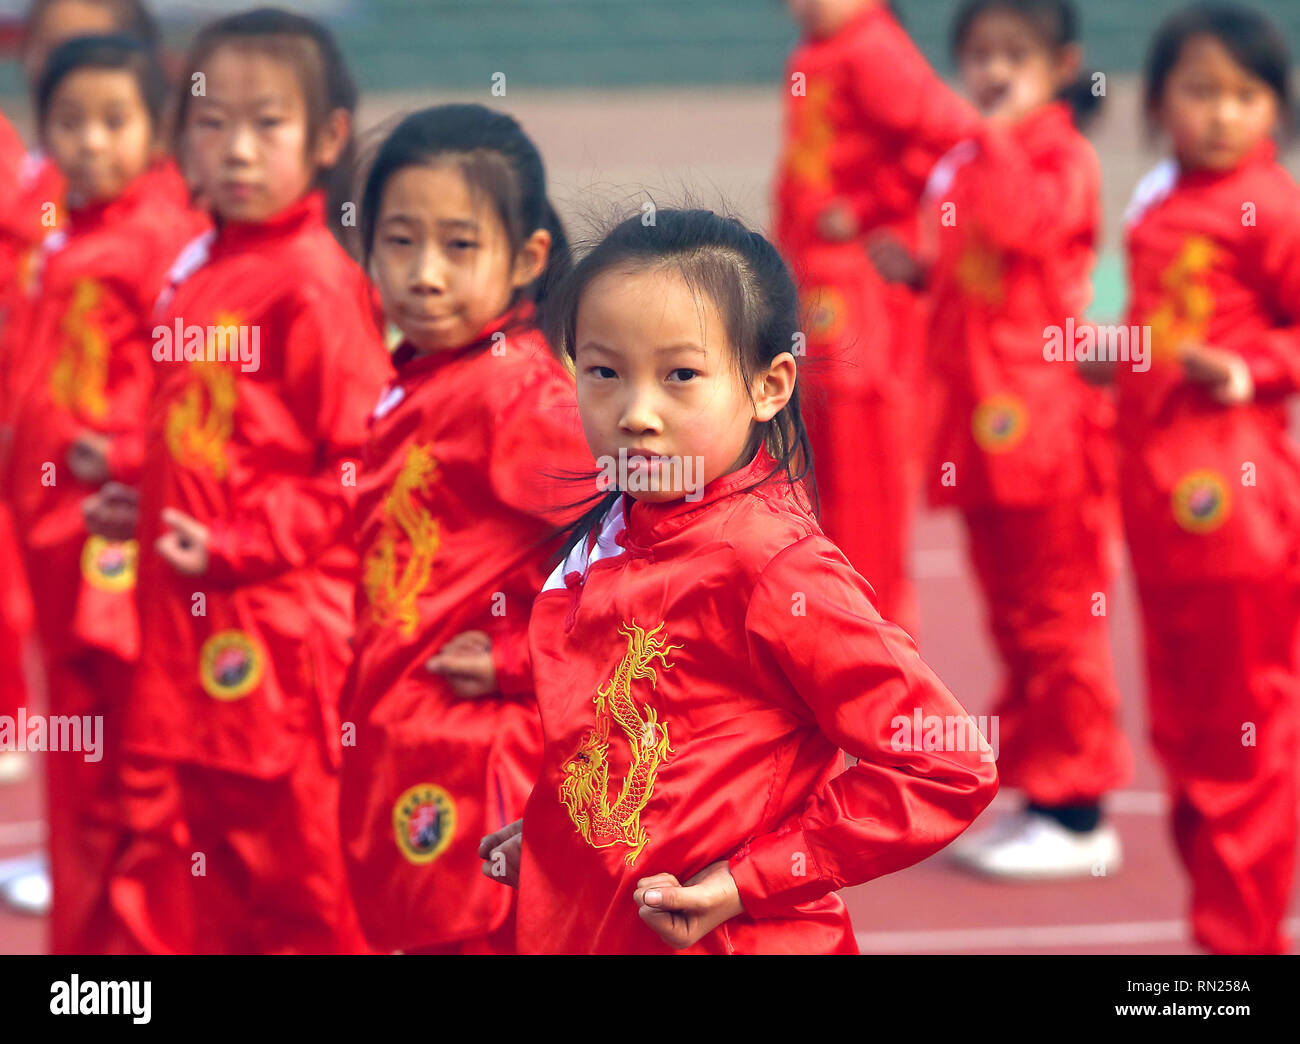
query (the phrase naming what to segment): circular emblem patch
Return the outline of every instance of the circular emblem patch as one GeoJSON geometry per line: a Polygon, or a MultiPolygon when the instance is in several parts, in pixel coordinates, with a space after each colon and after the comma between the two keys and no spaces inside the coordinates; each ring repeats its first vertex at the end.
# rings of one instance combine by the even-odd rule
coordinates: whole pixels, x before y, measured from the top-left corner
{"type": "Polygon", "coordinates": [[[1181,527],[1190,532],[1200,534],[1211,532],[1223,524],[1230,508],[1230,496],[1227,484],[1218,473],[1207,469],[1201,469],[1190,473],[1179,480],[1172,493],[1172,507],[1175,518],[1181,527]]]}
{"type": "Polygon", "coordinates": [[[209,695],[220,700],[235,700],[248,694],[260,684],[264,671],[264,659],[257,645],[243,631],[229,630],[212,635],[203,645],[200,652],[199,674],[202,686],[209,695]]]}
{"type": "Polygon", "coordinates": [[[95,588],[108,591],[123,591],[135,587],[138,550],[137,540],[111,541],[99,536],[90,536],[84,545],[81,560],[81,569],[84,579],[95,588]]]}
{"type": "Polygon", "coordinates": [[[975,409],[972,416],[972,431],[978,445],[987,452],[995,453],[1009,450],[1022,439],[1026,425],[1026,411],[1021,401],[1010,395],[998,395],[981,402],[975,409]]]}
{"type": "Polygon", "coordinates": [[[393,811],[393,825],[397,844],[405,858],[412,863],[425,864],[433,861],[444,852],[454,835],[456,823],[455,805],[445,789],[432,784],[420,784],[405,791],[396,802],[393,811]]]}
{"type": "Polygon", "coordinates": [[[837,336],[842,329],[845,310],[845,302],[842,294],[836,289],[829,287],[820,287],[812,290],[806,295],[807,305],[806,325],[809,338],[823,340],[837,336]]]}

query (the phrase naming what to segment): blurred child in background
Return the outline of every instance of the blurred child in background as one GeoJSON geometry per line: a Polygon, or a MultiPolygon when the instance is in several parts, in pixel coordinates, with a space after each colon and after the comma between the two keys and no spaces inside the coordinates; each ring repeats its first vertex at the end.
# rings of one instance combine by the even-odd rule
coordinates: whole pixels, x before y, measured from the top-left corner
{"type": "Polygon", "coordinates": [[[483,840],[484,873],[519,883],[519,950],[531,953],[856,953],[853,930],[837,890],[913,864],[948,843],[988,804],[997,788],[991,754],[961,707],[922,661],[907,633],[877,614],[871,589],[818,526],[803,484],[812,469],[790,345],[800,323],[796,291],[785,263],[765,238],[709,211],[659,210],[651,227],[636,217],[622,223],[577,265],[554,305],[552,341],[577,369],[579,407],[588,443],[598,460],[625,456],[629,473],[583,517],[534,606],[529,637],[545,742],[541,772],[521,820],[483,840]],[[924,715],[971,725],[969,746],[932,753],[898,732],[898,719],[924,715]],[[846,771],[842,749],[858,760],[846,771]]]}
{"type": "MultiPolygon", "coordinates": [[[[177,116],[181,153],[216,221],[216,233],[188,246],[174,267],[158,318],[155,377],[139,503],[141,656],[131,700],[130,749],[175,765],[184,822],[192,844],[190,890],[198,952],[354,952],[366,950],[347,889],[338,833],[338,770],[343,736],[336,708],[353,628],[356,558],[349,537],[365,418],[379,394],[386,363],[365,277],[333,238],[322,198],[329,179],[347,172],[356,92],[333,36],[311,19],[266,7],[219,20],[202,28],[191,49],[177,116]]],[[[114,489],[89,508],[100,522],[114,517],[114,489]]]]}
{"type": "Polygon", "coordinates": [[[557,543],[553,538],[569,493],[547,477],[592,472],[581,432],[572,382],[537,328],[538,309],[570,261],[566,236],[547,195],[544,169],[536,147],[512,118],[477,105],[448,105],[412,113],[395,128],[378,152],[363,196],[363,244],[388,317],[404,338],[392,358],[396,372],[372,419],[358,508],[362,565],[354,685],[344,714],[358,728],[355,746],[344,750],[342,821],[354,897],[369,939],[379,948],[409,952],[500,953],[515,949],[514,895],[479,875],[478,841],[519,817],[538,770],[541,743],[526,642],[529,612],[557,543]]]}
{"type": "Polygon", "coordinates": [[[863,247],[869,236],[886,229],[910,247],[914,245],[918,202],[927,176],[937,159],[975,127],[975,113],[936,76],[882,0],[791,0],[789,5],[805,36],[787,62],[785,145],[776,187],[776,240],[792,266],[804,302],[803,343],[791,347],[808,355],[808,428],[817,459],[820,515],[825,530],[877,592],[881,614],[915,634],[916,608],[906,564],[922,439],[917,436],[917,399],[924,330],[917,294],[906,285],[889,285],[876,273],[863,247]]]}
{"type": "Polygon", "coordinates": [[[1048,336],[1071,337],[1089,301],[1100,214],[1100,170],[1095,153],[1074,124],[1100,101],[1082,70],[1076,12],[1068,0],[968,0],[954,19],[953,47],[964,85],[985,119],[977,135],[956,147],[937,167],[927,193],[927,239],[936,245],[924,271],[896,244],[876,243],[873,253],[888,276],[928,287],[932,295],[928,359],[937,395],[934,440],[926,478],[932,504],[962,509],[970,550],[1006,675],[998,705],[1001,779],[1024,790],[1028,805],[954,844],[951,855],[970,868],[1003,877],[1088,876],[1115,872],[1120,862],[1119,835],[1102,819],[1101,798],[1131,773],[1131,754],[1118,724],[1119,693],[1114,678],[1105,602],[1119,548],[1106,404],[1100,392],[1086,384],[1064,352],[1048,357],[1048,336]]]}
{"type": "Polygon", "coordinates": [[[138,471],[152,366],[149,315],[174,255],[206,222],[187,208],[187,193],[179,175],[160,148],[165,85],[155,54],[130,36],[76,37],[53,50],[45,65],[37,95],[42,144],[67,184],[65,220],[45,242],[34,276],[35,298],[13,335],[17,346],[10,369],[12,442],[6,472],[16,526],[24,551],[45,663],[50,714],[99,718],[101,747],[92,761],[78,750],[48,752],[49,849],[53,881],[52,946],[55,953],[90,953],[131,947],[113,924],[107,897],[109,872],[123,838],[118,789],[123,710],[139,642],[134,605],[136,544],[88,537],[80,508],[85,495],[109,479],[132,480],[138,471]]]}
{"type": "Polygon", "coordinates": [[[1174,155],[1143,182],[1131,208],[1127,234],[1131,322],[1150,329],[1153,363],[1148,373],[1118,366],[1120,474],[1124,516],[1142,603],[1152,735],[1171,787],[1173,835],[1191,879],[1193,936],[1206,948],[1219,953],[1283,953],[1289,946],[1282,927],[1294,876],[1298,806],[1296,765],[1300,747],[1300,449],[1287,433],[1286,400],[1300,388],[1300,189],[1277,161],[1273,135],[1290,117],[1289,57],[1281,30],[1250,9],[1214,3],[1190,8],[1166,20],[1149,48],[1145,101],[1174,155]]]}
{"type": "MultiPolygon", "coordinates": [[[[30,298],[39,244],[58,227],[62,215],[64,186],[62,173],[40,148],[27,153],[10,123],[0,115],[0,461],[5,456],[12,434],[7,410],[17,401],[9,372],[14,355],[22,355],[22,348],[9,333],[30,298]]],[[[127,33],[152,50],[157,42],[157,27],[141,0],[33,0],[24,15],[20,57],[34,107],[47,54],[66,39],[86,34],[127,33]]],[[[44,688],[34,636],[33,612],[26,574],[7,501],[8,494],[0,480],[0,661],[11,665],[0,685],[0,715],[14,715],[20,706],[34,707],[33,697],[44,688]]],[[[49,888],[40,873],[0,885],[0,897],[37,913],[47,908],[49,888]]],[[[0,751],[0,783],[25,775],[27,753],[0,751]]]]}

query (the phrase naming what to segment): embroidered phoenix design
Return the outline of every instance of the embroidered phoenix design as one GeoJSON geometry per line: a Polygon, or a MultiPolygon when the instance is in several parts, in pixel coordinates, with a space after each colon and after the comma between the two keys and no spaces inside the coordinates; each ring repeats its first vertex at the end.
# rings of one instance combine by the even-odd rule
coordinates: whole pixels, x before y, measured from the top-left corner
{"type": "Polygon", "coordinates": [[[623,845],[629,848],[625,863],[632,867],[648,840],[639,815],[651,796],[661,763],[672,753],[667,724],[659,721],[655,709],[634,699],[634,682],[648,678],[653,689],[658,677],[652,662],[658,660],[666,670],[673,668],[665,656],[681,646],[666,646],[660,636],[664,623],[647,632],[633,621],[618,631],[627,637],[627,652],[594,698],[596,723],[588,732],[576,753],[565,763],[559,795],[580,835],[595,849],[623,845]],[[615,724],[629,748],[628,769],[613,803],[610,799],[608,754],[615,724]]]}
{"type": "MultiPolygon", "coordinates": [[[[228,364],[210,359],[191,361],[193,379],[188,383],[182,394],[168,409],[165,431],[166,443],[175,460],[189,468],[207,467],[217,479],[224,479],[228,469],[226,449],[233,432],[233,417],[238,398],[235,373],[228,364]]],[[[216,327],[225,328],[240,325],[240,319],[224,313],[216,318],[216,327]]]]}
{"type": "Polygon", "coordinates": [[[433,561],[440,546],[439,523],[415,499],[428,493],[438,468],[430,445],[413,445],[384,502],[384,521],[380,537],[364,561],[363,582],[372,611],[378,622],[395,622],[406,636],[413,633],[419,618],[415,602],[428,582],[433,561]],[[399,575],[397,561],[397,543],[403,536],[409,545],[410,553],[399,575]]]}
{"type": "Polygon", "coordinates": [[[108,412],[106,394],[109,348],[107,339],[101,329],[88,316],[98,306],[101,296],[99,287],[93,280],[81,279],[76,282],[71,305],[61,322],[61,330],[67,339],[51,374],[51,389],[54,402],[68,409],[77,409],[93,420],[102,420],[108,412]]]}

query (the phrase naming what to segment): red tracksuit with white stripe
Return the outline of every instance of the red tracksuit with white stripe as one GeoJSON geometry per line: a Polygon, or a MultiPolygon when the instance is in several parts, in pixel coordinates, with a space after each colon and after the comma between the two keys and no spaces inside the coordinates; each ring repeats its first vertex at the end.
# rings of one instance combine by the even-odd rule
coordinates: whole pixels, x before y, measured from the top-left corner
{"type": "Polygon", "coordinates": [[[479,839],[520,817],[540,761],[540,731],[527,652],[528,616],[557,547],[555,535],[566,514],[561,508],[594,490],[547,477],[595,472],[577,414],[573,384],[531,321],[532,305],[526,302],[458,350],[421,355],[405,344],[393,355],[397,372],[372,421],[358,510],[362,569],[354,677],[344,714],[357,725],[357,741],[344,750],[342,825],[354,896],[369,940],[386,951],[511,952],[514,948],[513,892],[480,873],[479,839]],[[473,699],[458,697],[443,678],[428,673],[424,663],[455,635],[474,629],[488,633],[500,692],[473,699]]]}
{"type": "Polygon", "coordinates": [[[1113,673],[1105,599],[1118,551],[1118,523],[1109,439],[1109,407],[1102,393],[1081,381],[1073,362],[1045,358],[1046,334],[1055,328],[1065,338],[1067,317],[1083,323],[1100,214],[1100,171],[1093,149],[1074,127],[1068,107],[1058,103],[1041,108],[1008,129],[989,126],[940,161],[926,198],[938,250],[929,274],[932,297],[929,358],[935,396],[934,442],[927,471],[931,503],[960,508],[1006,677],[997,708],[1002,734],[999,770],[1003,783],[1023,788],[1031,800],[1048,805],[1090,803],[1129,778],[1132,757],[1118,723],[1119,694],[1113,673]]]}
{"type": "Polygon", "coordinates": [[[1127,236],[1131,289],[1129,322],[1151,327],[1153,362],[1148,373],[1119,372],[1120,481],[1125,523],[1143,606],[1152,734],[1172,791],[1174,836],[1192,883],[1192,921],[1196,940],[1217,953],[1277,953],[1288,947],[1282,928],[1294,874],[1298,800],[1296,765],[1300,747],[1300,448],[1287,434],[1286,399],[1300,389],[1300,191],[1266,141],[1231,172],[1173,172],[1163,189],[1149,193],[1127,236]],[[1249,367],[1256,391],[1250,404],[1224,407],[1184,375],[1174,353],[1190,341],[1238,353],[1249,367]]]}
{"type": "Polygon", "coordinates": [[[318,191],[262,223],[223,223],[214,236],[187,246],[173,271],[174,291],[163,303],[157,330],[181,327],[190,359],[156,360],[140,498],[140,617],[144,639],[131,704],[129,749],[176,763],[182,805],[197,861],[191,888],[198,950],[205,952],[354,952],[365,948],[347,890],[337,826],[338,768],[343,738],[337,708],[353,627],[356,557],[350,538],[357,468],[368,413],[382,387],[386,362],[365,277],[334,240],[326,225],[318,191]],[[154,551],[164,508],[179,509],[209,528],[209,567],[202,577],[181,576],[154,551]],[[241,337],[243,357],[230,359],[241,337]]]}
{"type": "Polygon", "coordinates": [[[916,401],[924,327],[920,301],[910,289],[884,283],[865,253],[864,237],[883,230],[914,247],[919,198],[934,161],[976,127],[976,113],[940,80],[883,4],[856,17],[830,38],[803,40],[787,61],[785,143],[775,196],[776,239],[793,270],[804,303],[808,385],[805,410],[814,451],[822,520],[827,532],[878,593],[882,614],[914,632],[917,610],[905,563],[922,441],[916,437],[916,401]],[[845,243],[825,239],[817,218],[836,200],[848,205],[860,230],[859,238],[845,243]]]}
{"type": "Polygon", "coordinates": [[[944,847],[984,809],[998,788],[992,753],[961,706],[920,658],[907,633],[879,617],[870,587],[819,529],[804,495],[779,474],[763,483],[775,463],[762,452],[748,465],[707,485],[698,501],[642,502],[622,497],[598,533],[555,571],[534,605],[529,637],[545,742],[540,776],[525,809],[518,917],[522,953],[665,953],[669,949],[639,917],[633,895],[637,879],[666,872],[684,881],[716,861],[727,859],[746,913],[720,925],[686,953],[857,953],[856,939],[837,889],[902,869],[944,847]],[[931,743],[911,731],[918,719],[925,731],[948,726],[943,742],[931,743]],[[841,750],[859,759],[848,770],[841,750]]]}
{"type": "Polygon", "coordinates": [[[78,751],[50,752],[47,761],[49,848],[53,885],[52,948],[57,954],[131,950],[137,926],[118,923],[108,901],[110,871],[124,837],[119,792],[121,720],[139,640],[134,606],[136,542],[110,542],[87,534],[80,504],[94,490],[74,477],[67,463],[69,447],[82,431],[110,436],[114,449],[129,444],[131,453],[109,452],[111,478],[131,479],[151,383],[149,312],[172,258],[207,221],[187,208],[185,187],[170,161],[136,178],[112,201],[68,211],[65,226],[45,240],[37,272],[35,294],[15,332],[22,349],[11,365],[13,443],[5,476],[29,575],[40,580],[31,590],[45,661],[50,713],[102,720],[101,745],[94,762],[78,751]]]}

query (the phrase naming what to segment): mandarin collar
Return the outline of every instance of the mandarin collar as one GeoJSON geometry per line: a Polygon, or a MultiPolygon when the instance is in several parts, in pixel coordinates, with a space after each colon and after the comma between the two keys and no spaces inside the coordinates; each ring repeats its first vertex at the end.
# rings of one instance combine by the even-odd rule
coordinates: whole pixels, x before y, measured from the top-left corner
{"type": "Polygon", "coordinates": [[[623,493],[623,504],[626,529],[624,536],[625,545],[648,547],[682,526],[713,504],[759,483],[779,466],[764,446],[759,449],[750,463],[707,484],[698,499],[689,500],[684,497],[675,500],[662,502],[638,501],[629,494],[623,493]]]}
{"type": "Polygon", "coordinates": [[[119,195],[109,200],[97,201],[75,207],[69,206],[68,213],[71,230],[79,234],[95,229],[113,221],[160,194],[174,192],[176,187],[169,182],[178,176],[169,160],[164,159],[156,162],[148,169],[129,182],[119,195]]]}
{"type": "Polygon", "coordinates": [[[217,238],[213,246],[213,253],[260,247],[287,238],[312,225],[324,226],[324,193],[320,189],[308,193],[276,214],[263,221],[252,222],[240,221],[217,221],[217,238]]]}
{"type": "Polygon", "coordinates": [[[1238,165],[1228,170],[1219,171],[1206,169],[1185,170],[1180,167],[1179,186],[1184,187],[1213,184],[1233,177],[1249,169],[1275,162],[1278,150],[1276,142],[1270,136],[1262,141],[1244,157],[1238,165]]]}
{"type": "Polygon", "coordinates": [[[467,344],[459,348],[423,353],[404,338],[393,352],[391,357],[394,368],[404,380],[417,375],[435,372],[471,355],[487,346],[495,334],[503,332],[509,335],[534,323],[536,307],[532,300],[524,299],[481,328],[467,344]]]}

